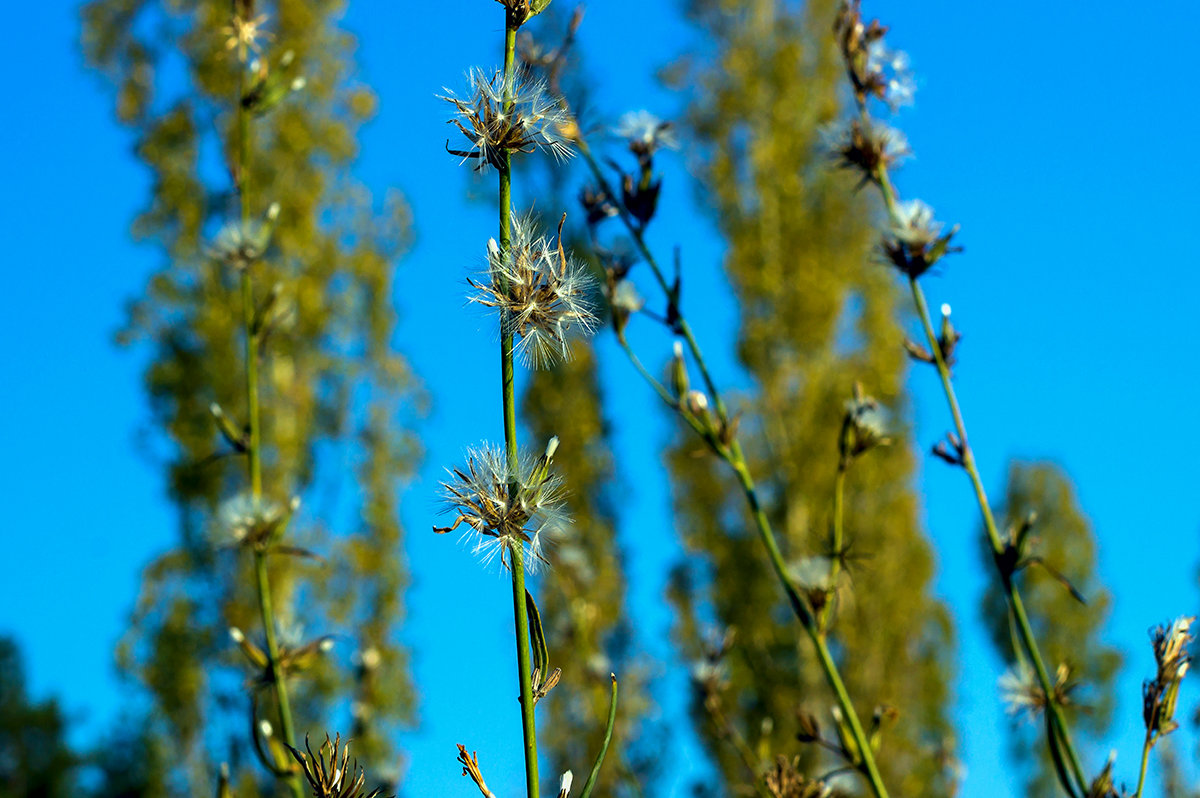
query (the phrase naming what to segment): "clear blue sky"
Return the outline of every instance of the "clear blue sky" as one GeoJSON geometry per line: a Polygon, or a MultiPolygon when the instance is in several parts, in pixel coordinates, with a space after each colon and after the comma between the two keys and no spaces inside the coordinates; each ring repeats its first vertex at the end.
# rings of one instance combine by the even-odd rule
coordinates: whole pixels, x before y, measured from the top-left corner
{"type": "MultiPolygon", "coordinates": [[[[1120,777],[1133,781],[1140,747],[1140,682],[1152,668],[1146,633],[1151,625],[1196,608],[1200,545],[1194,412],[1199,336],[1193,304],[1200,284],[1193,241],[1200,167],[1188,148],[1198,124],[1189,32],[1200,24],[1200,9],[1185,1],[1139,6],[1107,1],[1077,6],[1020,0],[1006,3],[867,4],[893,26],[892,42],[909,51],[920,80],[916,106],[900,117],[917,155],[899,177],[904,193],[931,202],[941,218],[961,222],[967,251],[925,286],[932,302],[950,301],[966,335],[957,380],[985,479],[996,493],[1011,457],[1054,459],[1069,469],[1099,537],[1102,575],[1117,597],[1107,637],[1128,651],[1113,737],[1120,777]]],[[[11,37],[0,53],[0,70],[11,77],[0,136],[0,213],[4,242],[0,414],[0,492],[5,563],[0,581],[0,633],[15,633],[25,652],[35,695],[62,697],[86,740],[113,718],[124,700],[113,675],[112,649],[134,598],[141,566],[175,538],[160,474],[138,446],[147,411],[138,380],[145,352],[120,351],[110,342],[126,299],[138,293],[161,254],[133,244],[126,232],[149,187],[97,77],[84,73],[76,50],[77,8],[73,2],[10,3],[11,37]]],[[[492,333],[478,316],[460,313],[463,276],[491,232],[492,212],[464,204],[465,170],[443,153],[445,108],[432,96],[471,66],[496,64],[501,20],[492,0],[459,0],[450,11],[414,15],[406,2],[352,2],[345,24],[361,36],[360,75],[380,94],[380,114],[364,131],[358,175],[377,195],[396,185],[413,204],[419,242],[402,264],[396,300],[403,315],[401,342],[437,339],[439,348],[406,349],[436,402],[423,434],[429,456],[403,502],[415,585],[405,637],[414,647],[423,725],[406,739],[409,793],[472,794],[452,761],[456,741],[479,749],[497,792],[514,795],[521,778],[507,587],[497,576],[482,576],[467,554],[426,533],[437,474],[469,443],[499,435],[499,417],[491,398],[454,389],[446,363],[456,357],[492,357],[492,333]],[[471,649],[495,652],[496,669],[474,665],[464,641],[441,634],[466,604],[484,632],[471,649]],[[453,682],[464,675],[477,687],[468,697],[453,682]]],[[[997,670],[974,609],[984,578],[977,559],[977,513],[962,475],[927,459],[922,468],[926,522],[939,554],[938,592],[955,608],[961,649],[956,711],[968,773],[964,796],[1004,796],[1004,719],[996,694],[997,670]]],[[[668,620],[657,608],[673,551],[656,448],[666,431],[625,363],[605,349],[607,384],[626,386],[611,407],[629,497],[622,534],[629,548],[634,600],[648,612],[642,640],[660,654],[668,620]]],[[[673,3],[611,1],[589,8],[580,44],[605,70],[597,103],[610,113],[645,107],[669,116],[679,104],[655,85],[652,71],[690,46],[673,3]]],[[[713,307],[699,335],[723,382],[738,382],[729,347],[733,318],[718,271],[720,248],[677,166],[667,184],[657,242],[662,249],[685,240],[692,307],[713,307]]],[[[912,378],[917,440],[925,449],[949,424],[931,375],[917,371],[912,378]]],[[[678,714],[680,692],[663,695],[665,716],[678,714]]],[[[1199,692],[1187,684],[1182,701],[1189,714],[1199,692]]],[[[1087,753],[1092,770],[1107,756],[1107,747],[1087,753]]]]}

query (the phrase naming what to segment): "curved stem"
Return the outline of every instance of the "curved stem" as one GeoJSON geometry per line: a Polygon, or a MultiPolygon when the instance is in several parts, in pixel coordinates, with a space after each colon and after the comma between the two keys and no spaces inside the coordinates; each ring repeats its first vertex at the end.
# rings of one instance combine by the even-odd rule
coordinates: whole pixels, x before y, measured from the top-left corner
{"type": "MultiPolygon", "coordinates": [[[[863,760],[859,769],[868,782],[876,798],[887,798],[888,794],[866,735],[826,641],[819,630],[816,617],[809,602],[792,583],[771,525],[761,505],[738,438],[734,436],[728,445],[711,447],[734,470],[754,519],[757,532],[792,609],[813,644],[824,675],[850,728],[863,760]]],[[[670,304],[675,307],[678,320],[676,331],[685,341],[721,420],[727,420],[726,407],[704,357],[672,289],[645,240],[641,229],[620,202],[615,201],[619,215],[670,304]]],[[[575,140],[600,189],[611,198],[619,197],[605,177],[584,138],[580,136],[575,140]]],[[[672,400],[659,383],[649,375],[622,337],[621,344],[637,369],[668,405],[679,411],[678,403],[672,400]]],[[[708,436],[685,416],[690,425],[712,445],[708,436]]]]}
{"type": "MultiPolygon", "coordinates": [[[[530,637],[525,595],[524,552],[519,543],[509,549],[511,570],[523,739],[528,798],[538,798],[539,792],[535,717],[530,665],[530,637]]],[[[506,458],[510,476],[509,495],[513,499],[518,492],[519,466],[517,438],[513,351],[514,337],[511,331],[502,331],[500,348],[503,416],[506,458]]],[[[511,154],[505,149],[499,174],[499,246],[502,258],[507,257],[511,244],[511,154]]],[[[503,99],[506,114],[512,114],[512,93],[515,70],[515,50],[518,25],[509,11],[506,21],[504,47],[503,99]]],[[[502,282],[501,289],[508,291],[508,285],[502,282]]]]}
{"type": "MultiPolygon", "coordinates": [[[[969,476],[984,523],[987,536],[993,552],[993,559],[1023,646],[1031,661],[1045,696],[1054,696],[1054,686],[1039,647],[1018,589],[1001,564],[1004,547],[968,438],[964,420],[952,381],[950,371],[942,354],[941,345],[934,330],[923,292],[916,278],[910,278],[909,282],[914,302],[926,336],[961,445],[962,466],[969,476]]],[[[1067,755],[1075,786],[1066,783],[1062,785],[1069,795],[1087,795],[1089,786],[1059,703],[1048,699],[1046,708],[1053,716],[1062,747],[1067,755]]]]}
{"type": "MultiPolygon", "coordinates": [[[[258,361],[258,337],[256,327],[251,266],[246,266],[241,275],[241,293],[244,334],[244,355],[245,381],[249,423],[248,470],[252,497],[256,504],[262,499],[262,457],[258,361]]],[[[285,675],[279,665],[279,652],[265,550],[257,549],[253,552],[258,603],[266,641],[267,674],[276,696],[281,730],[286,744],[295,748],[295,735],[285,675]]],[[[251,209],[249,163],[250,137],[249,117],[241,101],[245,88],[245,69],[239,64],[237,111],[238,146],[237,153],[237,178],[241,221],[244,226],[250,221],[251,209]]],[[[304,798],[298,774],[286,763],[279,769],[286,769],[286,780],[295,798],[304,798]]]]}

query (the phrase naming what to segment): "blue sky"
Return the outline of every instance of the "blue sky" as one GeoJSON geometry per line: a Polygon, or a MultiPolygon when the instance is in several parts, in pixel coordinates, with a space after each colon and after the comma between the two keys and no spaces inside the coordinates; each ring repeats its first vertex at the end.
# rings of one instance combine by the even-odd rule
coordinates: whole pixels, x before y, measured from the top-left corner
{"type": "MultiPolygon", "coordinates": [[[[893,27],[892,43],[909,51],[920,81],[916,104],[899,118],[917,155],[898,177],[903,194],[927,200],[944,219],[962,223],[965,252],[925,285],[931,303],[950,302],[966,337],[956,376],[985,482],[998,494],[1010,458],[1050,458],[1070,471],[1100,541],[1101,574],[1116,596],[1107,638],[1127,651],[1114,735],[1086,757],[1094,770],[1115,747],[1120,777],[1133,781],[1140,747],[1140,682],[1152,669],[1146,629],[1197,606],[1200,514],[1195,479],[1198,326],[1192,306],[1199,285],[1193,241],[1200,167],[1188,148],[1198,121],[1186,34],[1200,23],[1200,9],[1182,1],[1143,8],[1098,1],[1081,13],[1068,4],[867,3],[893,27]]],[[[84,73],[77,51],[77,7],[73,2],[16,3],[7,13],[15,34],[0,55],[10,97],[0,136],[0,207],[5,245],[0,360],[9,388],[0,393],[0,493],[7,564],[0,582],[0,633],[14,633],[23,647],[35,695],[60,695],[86,738],[114,717],[124,699],[113,674],[112,649],[135,595],[140,567],[174,539],[162,479],[139,443],[148,414],[138,378],[146,353],[117,350],[111,336],[161,254],[131,242],[127,227],[149,189],[98,77],[84,73]]],[[[360,75],[380,94],[380,115],[363,132],[358,176],[377,194],[398,186],[413,205],[418,238],[399,275],[400,342],[436,338],[438,346],[406,351],[436,402],[422,434],[428,458],[403,502],[415,581],[405,638],[414,645],[423,724],[406,739],[409,793],[472,794],[452,761],[456,741],[478,749],[499,794],[516,794],[520,783],[519,722],[513,709],[511,611],[504,581],[481,572],[464,551],[426,533],[437,475],[466,445],[500,434],[494,397],[454,389],[447,363],[460,356],[494,361],[492,332],[477,314],[462,313],[462,278],[492,231],[492,211],[464,203],[467,171],[443,153],[445,109],[432,95],[459,82],[467,67],[498,62],[501,18],[491,0],[465,0],[414,21],[406,3],[360,0],[347,11],[346,26],[360,35],[360,75]],[[495,667],[478,667],[463,641],[437,634],[468,606],[483,630],[471,649],[494,652],[495,667]],[[454,683],[465,676],[476,688],[465,696],[454,683]],[[479,7],[477,26],[458,8],[479,7]]],[[[926,457],[921,474],[926,525],[939,553],[938,593],[955,608],[961,650],[956,708],[969,796],[1003,796],[1005,719],[996,696],[997,666],[974,609],[985,578],[977,560],[977,514],[964,477],[926,457]]],[[[647,609],[641,636],[657,652],[668,620],[657,608],[673,550],[657,447],[667,434],[660,418],[643,410],[651,400],[623,360],[604,348],[604,371],[628,496],[625,514],[634,602],[647,609]]],[[[652,72],[692,44],[671,3],[611,1],[589,7],[580,40],[592,63],[605,65],[596,105],[610,114],[645,107],[669,117],[680,103],[657,87],[652,72]]],[[[709,308],[698,334],[724,383],[738,383],[729,342],[735,321],[719,271],[720,249],[709,220],[695,211],[682,164],[686,149],[669,169],[655,244],[661,251],[683,241],[693,308],[709,308]]],[[[911,379],[916,440],[924,450],[949,424],[933,375],[918,370],[911,379]]],[[[666,691],[663,715],[677,713],[681,695],[666,691]]],[[[1198,692],[1186,684],[1182,703],[1189,713],[1198,692]]],[[[695,749],[683,741],[685,767],[695,749]]]]}

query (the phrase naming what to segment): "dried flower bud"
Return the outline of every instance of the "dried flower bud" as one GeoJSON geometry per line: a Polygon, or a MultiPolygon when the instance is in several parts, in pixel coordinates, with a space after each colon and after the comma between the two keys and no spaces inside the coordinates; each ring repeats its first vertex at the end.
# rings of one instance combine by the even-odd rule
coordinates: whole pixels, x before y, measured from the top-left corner
{"type": "Polygon", "coordinates": [[[1157,738],[1169,733],[1179,726],[1173,719],[1180,685],[1190,665],[1190,658],[1186,649],[1193,638],[1189,628],[1195,621],[1195,616],[1183,616],[1168,626],[1158,626],[1152,633],[1152,642],[1156,664],[1156,676],[1143,684],[1144,720],[1148,734],[1157,738]]]}
{"type": "Polygon", "coordinates": [[[349,757],[349,742],[342,746],[338,735],[331,741],[326,734],[326,740],[314,754],[306,736],[305,743],[307,754],[289,746],[288,750],[298,765],[315,798],[381,798],[385,791],[380,787],[365,793],[364,788],[366,776],[356,760],[352,762],[349,757]]]}
{"type": "Polygon", "coordinates": [[[846,402],[841,433],[839,440],[839,451],[843,467],[855,458],[878,446],[890,444],[890,439],[885,432],[885,419],[877,401],[870,397],[863,396],[861,386],[856,383],[853,398],[846,402]]]}

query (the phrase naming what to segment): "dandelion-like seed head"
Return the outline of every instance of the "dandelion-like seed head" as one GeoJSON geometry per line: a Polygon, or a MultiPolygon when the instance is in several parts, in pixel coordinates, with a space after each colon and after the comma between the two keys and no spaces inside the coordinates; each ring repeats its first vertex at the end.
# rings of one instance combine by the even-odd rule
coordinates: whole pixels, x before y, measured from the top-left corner
{"type": "Polygon", "coordinates": [[[879,169],[887,170],[899,164],[911,154],[906,137],[902,132],[880,123],[855,119],[846,127],[829,134],[827,138],[829,148],[840,167],[860,171],[862,184],[878,180],[879,169]]]}
{"type": "Polygon", "coordinates": [[[914,279],[921,276],[946,254],[961,251],[961,247],[951,246],[951,240],[958,230],[957,224],[944,233],[944,224],[935,220],[932,208],[920,200],[911,200],[897,203],[893,211],[890,229],[882,244],[882,252],[885,260],[905,274],[914,279]]]}
{"type": "Polygon", "coordinates": [[[253,17],[244,17],[239,14],[234,14],[229,23],[221,29],[221,33],[226,36],[225,49],[229,51],[235,51],[239,62],[245,63],[251,53],[261,53],[261,48],[258,40],[270,41],[274,35],[261,29],[268,20],[270,16],[263,14],[253,17]]]}
{"type": "Polygon", "coordinates": [[[677,149],[679,145],[671,122],[663,120],[646,110],[633,111],[623,115],[613,130],[615,135],[626,140],[631,151],[640,156],[651,155],[658,149],[677,149]]]}
{"type": "Polygon", "coordinates": [[[208,249],[209,256],[238,270],[247,269],[264,256],[270,242],[280,210],[279,203],[272,203],[263,219],[253,219],[245,222],[237,221],[228,222],[222,227],[208,249]]]}
{"type": "Polygon", "coordinates": [[[287,521],[294,507],[290,506],[286,507],[274,501],[246,493],[241,493],[225,501],[218,510],[220,537],[226,545],[237,546],[265,546],[282,528],[287,521]]]}
{"type": "Polygon", "coordinates": [[[567,255],[562,244],[563,215],[555,241],[536,235],[532,217],[522,218],[514,214],[511,223],[510,245],[504,252],[494,240],[488,244],[489,275],[486,281],[468,280],[477,292],[469,301],[500,311],[501,334],[519,337],[517,349],[526,365],[535,368],[546,367],[571,356],[568,335],[572,328],[590,335],[599,324],[590,300],[596,289],[595,279],[587,267],[567,255]]]}
{"type": "Polygon", "coordinates": [[[488,73],[475,67],[468,74],[468,93],[462,99],[448,89],[440,98],[450,103],[455,109],[455,117],[448,121],[457,127],[470,142],[468,150],[448,150],[453,154],[462,157],[464,162],[475,160],[475,169],[483,169],[490,165],[498,169],[505,167],[504,153],[531,152],[540,149],[549,152],[557,159],[570,158],[574,121],[569,112],[549,91],[545,82],[523,73],[506,80],[502,72],[488,73]]]}
{"type": "Polygon", "coordinates": [[[365,773],[355,760],[349,758],[349,742],[342,746],[339,733],[332,741],[327,735],[317,752],[313,752],[307,736],[305,742],[306,753],[288,745],[289,751],[298,765],[315,798],[382,798],[384,791],[381,787],[367,792],[364,788],[366,777],[365,773]]]}
{"type": "MultiPolygon", "coordinates": [[[[1010,715],[1015,715],[1025,712],[1032,718],[1045,709],[1049,703],[1046,694],[1032,669],[1024,662],[1007,670],[998,681],[1001,696],[1010,715]]],[[[1070,702],[1070,694],[1075,686],[1070,677],[1070,669],[1064,664],[1060,664],[1056,671],[1051,700],[1062,707],[1070,702]]]]}
{"type": "Polygon", "coordinates": [[[469,450],[465,467],[447,470],[451,478],[442,483],[445,512],[455,515],[452,526],[434,529],[440,533],[450,532],[464,522],[468,527],[474,553],[481,555],[486,564],[499,557],[504,568],[511,569],[517,549],[530,572],[546,561],[544,550],[547,539],[563,532],[570,523],[565,506],[565,493],[560,478],[549,470],[558,443],[554,437],[540,458],[527,453],[519,457],[516,472],[510,469],[505,451],[502,447],[485,444],[469,450]]]}
{"type": "Polygon", "coordinates": [[[873,93],[887,104],[894,110],[899,107],[912,104],[915,93],[915,82],[907,53],[889,48],[882,39],[877,39],[868,45],[865,69],[867,81],[873,93]]]}

